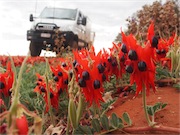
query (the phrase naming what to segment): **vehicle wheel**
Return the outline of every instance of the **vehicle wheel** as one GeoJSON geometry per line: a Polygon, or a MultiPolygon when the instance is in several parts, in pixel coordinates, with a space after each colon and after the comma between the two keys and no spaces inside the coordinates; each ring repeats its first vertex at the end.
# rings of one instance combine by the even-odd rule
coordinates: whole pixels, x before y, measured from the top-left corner
{"type": "Polygon", "coordinates": [[[39,56],[41,52],[41,48],[42,49],[40,45],[39,44],[35,42],[31,42],[29,47],[31,56],[39,56]]]}
{"type": "Polygon", "coordinates": [[[73,41],[72,44],[72,48],[74,49],[78,49],[78,41],[73,41]]]}

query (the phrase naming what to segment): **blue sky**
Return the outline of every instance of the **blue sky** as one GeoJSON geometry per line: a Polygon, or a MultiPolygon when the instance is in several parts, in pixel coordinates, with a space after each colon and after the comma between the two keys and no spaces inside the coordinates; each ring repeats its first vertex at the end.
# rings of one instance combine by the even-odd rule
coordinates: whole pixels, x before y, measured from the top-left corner
{"type": "MultiPolygon", "coordinates": [[[[121,27],[124,31],[126,28],[127,22],[125,21],[128,17],[133,15],[136,11],[142,9],[142,6],[146,4],[152,4],[154,0],[97,0],[0,0],[0,14],[1,18],[0,25],[0,55],[4,54],[6,55],[10,54],[11,55],[26,55],[28,51],[29,43],[26,39],[26,32],[31,26],[31,22],[29,22],[29,14],[33,13],[37,17],[45,6],[79,8],[91,19],[92,23],[92,28],[94,32],[95,30],[96,35],[94,45],[97,52],[104,47],[105,48],[111,47],[113,42],[120,30],[121,27]]],[[[44,55],[43,51],[40,55],[44,55]]],[[[163,2],[166,0],[162,0],[163,2]]]]}

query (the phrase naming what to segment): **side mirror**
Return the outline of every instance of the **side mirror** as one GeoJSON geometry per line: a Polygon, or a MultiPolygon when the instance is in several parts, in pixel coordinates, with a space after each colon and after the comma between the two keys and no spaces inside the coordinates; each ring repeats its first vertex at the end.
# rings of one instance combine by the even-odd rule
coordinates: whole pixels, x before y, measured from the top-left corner
{"type": "Polygon", "coordinates": [[[84,25],[85,27],[87,20],[87,18],[85,17],[83,17],[82,21],[82,25],[84,25]]]}
{"type": "Polygon", "coordinates": [[[78,18],[77,23],[78,25],[82,24],[82,19],[80,18],[78,18]]]}
{"type": "Polygon", "coordinates": [[[30,22],[34,21],[33,16],[33,14],[30,14],[29,20],[30,22]]]}

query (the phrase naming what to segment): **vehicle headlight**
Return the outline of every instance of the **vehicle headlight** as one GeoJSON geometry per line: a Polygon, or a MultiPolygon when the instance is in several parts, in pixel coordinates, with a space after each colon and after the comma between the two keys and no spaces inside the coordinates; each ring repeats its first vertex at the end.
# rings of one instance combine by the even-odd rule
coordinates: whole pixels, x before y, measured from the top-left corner
{"type": "Polygon", "coordinates": [[[63,26],[58,29],[61,31],[73,31],[73,26],[67,25],[68,26],[63,26]]]}

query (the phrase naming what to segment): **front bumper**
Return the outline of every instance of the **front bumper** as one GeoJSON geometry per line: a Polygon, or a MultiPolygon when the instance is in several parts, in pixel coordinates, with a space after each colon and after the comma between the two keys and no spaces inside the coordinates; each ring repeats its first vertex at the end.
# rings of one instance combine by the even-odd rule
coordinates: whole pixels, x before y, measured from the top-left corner
{"type": "MultiPolygon", "coordinates": [[[[45,42],[48,44],[52,44],[50,45],[55,46],[54,40],[56,39],[54,38],[57,38],[55,31],[50,31],[34,30],[28,30],[27,33],[27,40],[29,41],[36,42],[42,44],[45,42]]],[[[72,41],[74,40],[74,33],[70,31],[66,31],[58,33],[58,35],[59,37],[63,35],[64,39],[65,39],[64,44],[67,45],[72,41]]]]}

